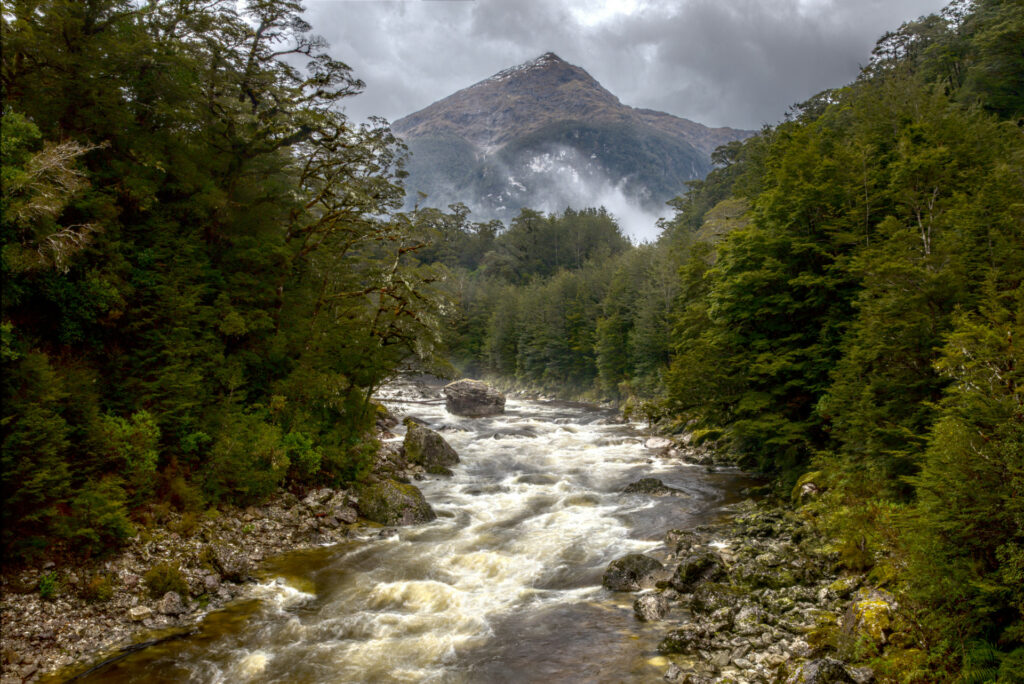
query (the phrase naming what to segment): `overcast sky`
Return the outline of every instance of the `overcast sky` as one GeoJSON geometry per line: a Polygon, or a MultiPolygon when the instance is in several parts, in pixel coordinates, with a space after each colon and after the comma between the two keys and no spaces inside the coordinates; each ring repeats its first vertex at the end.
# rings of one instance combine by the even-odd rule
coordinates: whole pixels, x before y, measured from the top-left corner
{"type": "Polygon", "coordinates": [[[853,81],[879,35],[919,16],[940,10],[946,3],[941,0],[306,0],[308,22],[331,43],[331,55],[348,63],[367,84],[365,93],[349,100],[345,110],[356,121],[376,114],[392,121],[502,70],[550,51],[583,68],[628,105],[653,108],[713,126],[753,128],[780,120],[789,106],[825,89],[853,81]]]}

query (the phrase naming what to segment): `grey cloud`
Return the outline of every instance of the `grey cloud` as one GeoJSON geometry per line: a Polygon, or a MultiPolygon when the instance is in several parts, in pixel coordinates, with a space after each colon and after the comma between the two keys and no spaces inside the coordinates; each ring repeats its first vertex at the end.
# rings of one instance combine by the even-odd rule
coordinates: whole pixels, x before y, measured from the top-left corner
{"type": "Polygon", "coordinates": [[[394,120],[507,67],[550,50],[585,69],[627,104],[658,109],[708,124],[753,128],[780,120],[788,107],[826,88],[840,86],[854,79],[880,34],[920,15],[942,9],[942,0],[648,0],[634,15],[587,27],[578,23],[572,8],[594,7],[583,0],[369,1],[307,0],[307,19],[331,44],[332,54],[348,63],[367,84],[365,93],[348,101],[346,111],[356,120],[375,114],[394,120]]]}

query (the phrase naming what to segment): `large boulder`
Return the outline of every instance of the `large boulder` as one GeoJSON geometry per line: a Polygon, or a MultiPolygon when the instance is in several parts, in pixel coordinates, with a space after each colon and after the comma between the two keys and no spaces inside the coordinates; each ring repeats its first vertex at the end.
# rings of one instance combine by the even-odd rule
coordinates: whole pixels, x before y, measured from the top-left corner
{"type": "Polygon", "coordinates": [[[636,591],[653,585],[657,578],[664,568],[660,562],[653,558],[640,554],[630,554],[622,558],[613,561],[605,571],[602,582],[605,587],[613,591],[636,591]]]}
{"type": "Polygon", "coordinates": [[[429,473],[450,475],[449,466],[457,464],[460,460],[457,453],[439,433],[418,424],[410,420],[406,421],[407,430],[404,442],[405,456],[408,463],[423,466],[429,473]]]}
{"type": "Polygon", "coordinates": [[[467,417],[477,417],[500,414],[504,412],[506,397],[495,389],[480,381],[468,379],[464,379],[447,384],[443,389],[446,400],[446,408],[449,413],[467,417]]]}
{"type": "Polygon", "coordinates": [[[413,485],[401,483],[394,480],[387,479],[365,486],[359,490],[359,511],[366,519],[384,525],[410,525],[432,521],[437,517],[419,489],[413,485]]]}

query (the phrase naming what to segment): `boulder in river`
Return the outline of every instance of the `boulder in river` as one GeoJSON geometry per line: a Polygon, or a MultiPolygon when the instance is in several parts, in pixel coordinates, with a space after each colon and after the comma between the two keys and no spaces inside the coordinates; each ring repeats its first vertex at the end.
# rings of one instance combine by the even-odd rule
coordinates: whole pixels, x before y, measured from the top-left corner
{"type": "Polygon", "coordinates": [[[430,429],[417,424],[411,421],[406,422],[407,430],[404,442],[405,456],[409,463],[423,466],[428,472],[451,475],[449,466],[457,464],[460,460],[457,453],[440,434],[430,429]]]}
{"type": "Polygon", "coordinates": [[[359,511],[367,519],[383,525],[409,525],[433,521],[437,516],[419,489],[413,485],[401,483],[394,480],[386,479],[363,487],[359,492],[359,511]]]}
{"type": "Polygon", "coordinates": [[[448,412],[456,415],[468,417],[479,417],[500,414],[504,412],[506,397],[499,391],[480,381],[469,379],[462,379],[446,385],[443,390],[446,400],[446,408],[448,412]]]}
{"type": "Polygon", "coordinates": [[[622,492],[629,493],[643,494],[653,496],[675,496],[684,494],[684,491],[665,485],[660,479],[649,477],[641,479],[626,486],[622,492]]]}
{"type": "Polygon", "coordinates": [[[663,594],[657,593],[650,593],[639,596],[634,602],[633,606],[634,612],[637,618],[642,621],[649,622],[660,620],[667,614],[669,607],[669,603],[667,599],[663,594]]]}
{"type": "Polygon", "coordinates": [[[605,571],[602,581],[603,586],[613,591],[636,591],[653,585],[659,574],[663,571],[664,567],[660,562],[653,558],[640,554],[630,554],[622,558],[613,561],[605,571]]]}

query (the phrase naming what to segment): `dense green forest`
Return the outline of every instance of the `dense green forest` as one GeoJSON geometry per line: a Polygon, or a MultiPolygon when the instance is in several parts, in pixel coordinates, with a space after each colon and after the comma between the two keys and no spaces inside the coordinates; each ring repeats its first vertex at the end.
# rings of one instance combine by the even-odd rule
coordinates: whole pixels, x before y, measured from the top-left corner
{"type": "Polygon", "coordinates": [[[655,243],[624,249],[612,218],[596,211],[542,217],[525,210],[505,233],[486,225],[451,224],[450,252],[432,254],[451,268],[462,319],[446,337],[454,362],[465,370],[584,396],[618,399],[649,417],[734,453],[742,465],[775,475],[778,491],[787,492],[802,476],[827,491],[810,509],[838,541],[841,563],[898,592],[916,623],[917,643],[894,646],[876,663],[878,674],[910,682],[961,677],[961,681],[1023,682],[1024,664],[1024,178],[1024,8],[1019,2],[959,2],[883,36],[858,81],[795,106],[783,122],[716,151],[714,170],[672,203],[676,211],[655,243]],[[588,234],[580,226],[599,224],[602,231],[588,234]]]}
{"type": "Polygon", "coordinates": [[[258,500],[280,487],[348,482],[364,474],[376,446],[366,435],[376,418],[369,394],[409,356],[429,358],[447,299],[435,288],[436,272],[411,260],[430,232],[430,216],[402,214],[401,149],[384,122],[353,126],[336,105],[363,87],[344,63],[332,59],[301,17],[295,0],[134,2],[129,0],[56,0],[3,4],[3,42],[3,300],[3,548],[25,559],[40,551],[99,552],[131,536],[146,503],[157,498],[186,510],[258,500]]]}
{"type": "Polygon", "coordinates": [[[30,560],[44,554],[99,554],[130,537],[157,501],[186,510],[257,501],[280,488],[346,484],[365,476],[374,451],[372,391],[412,358],[423,368],[451,363],[462,372],[620,402],[652,419],[733,453],[742,465],[774,475],[780,492],[809,477],[825,491],[808,509],[839,542],[841,562],[898,593],[918,640],[872,655],[879,677],[911,682],[943,680],[1018,682],[1024,669],[1024,77],[1024,5],[998,0],[962,1],[883,36],[858,81],[795,106],[784,122],[716,151],[712,173],[681,190],[655,244],[631,245],[604,210],[571,210],[547,216],[525,209],[510,224],[475,222],[463,206],[401,213],[403,149],[383,121],[355,126],[338,111],[363,85],[311,32],[294,0],[220,1],[47,0],[6,2],[3,9],[2,244],[2,546],[8,557],[30,560]]]}

